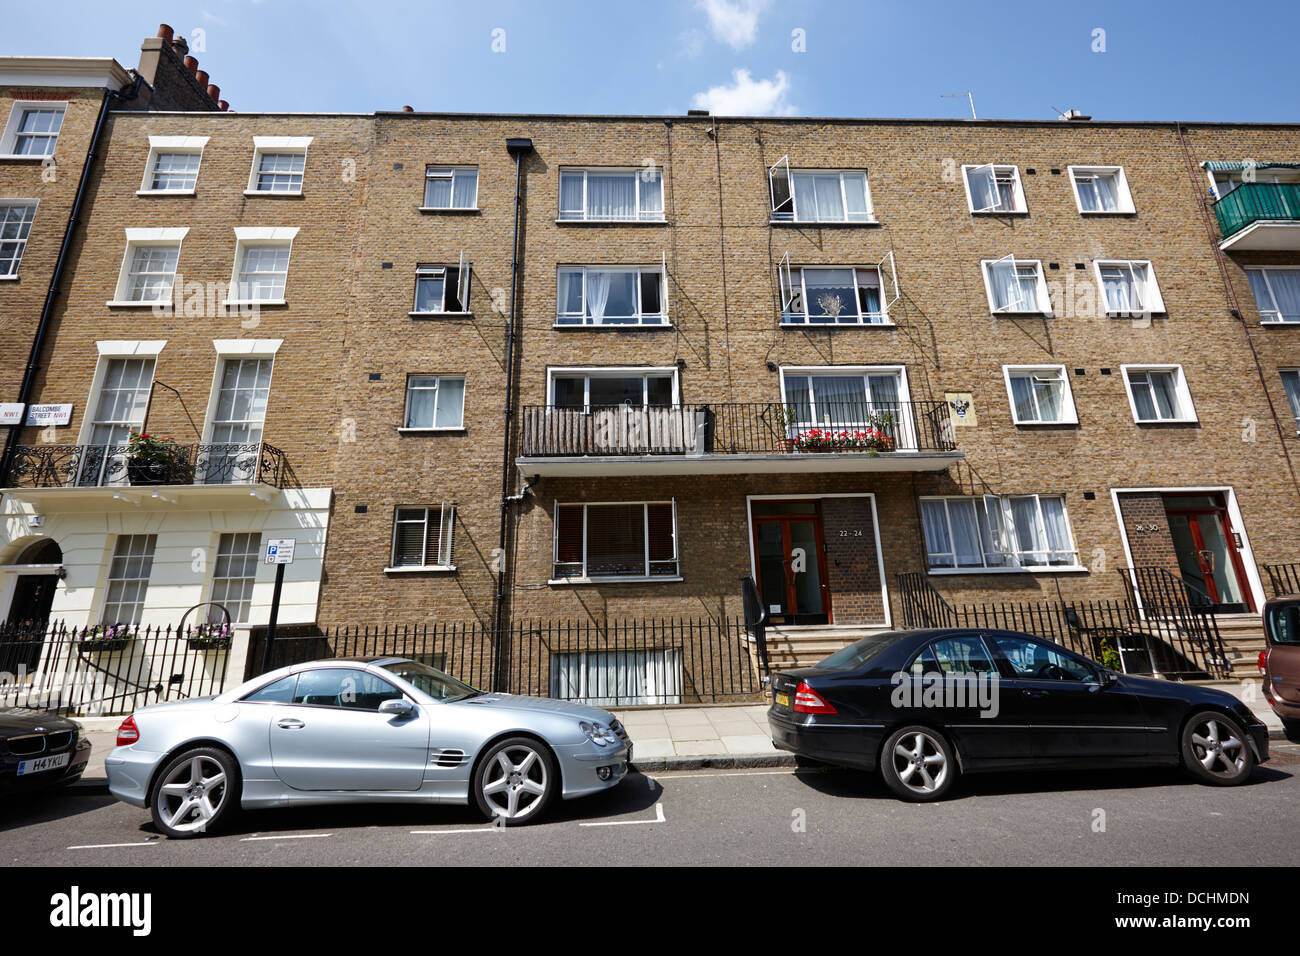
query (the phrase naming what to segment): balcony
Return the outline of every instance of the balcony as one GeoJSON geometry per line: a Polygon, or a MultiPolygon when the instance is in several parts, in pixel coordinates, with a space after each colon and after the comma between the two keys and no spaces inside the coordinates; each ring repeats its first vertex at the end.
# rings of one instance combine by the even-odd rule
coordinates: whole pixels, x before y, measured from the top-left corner
{"type": "Polygon", "coordinates": [[[776,402],[649,407],[627,405],[583,408],[525,406],[522,411],[522,440],[517,465],[528,476],[569,477],[609,475],[672,475],[711,474],[940,471],[965,456],[956,449],[948,405],[944,402],[842,403],[811,406],[776,402]]]}
{"type": "Polygon", "coordinates": [[[1223,238],[1221,249],[1237,251],[1300,250],[1300,184],[1284,183],[1243,183],[1213,204],[1223,238]]]}
{"type": "Polygon", "coordinates": [[[97,510],[112,502],[128,506],[166,507],[181,504],[207,508],[271,503],[277,491],[292,486],[291,472],[282,450],[265,442],[176,445],[172,459],[151,469],[131,460],[128,445],[70,445],[54,444],[18,446],[3,491],[44,511],[97,510]]]}

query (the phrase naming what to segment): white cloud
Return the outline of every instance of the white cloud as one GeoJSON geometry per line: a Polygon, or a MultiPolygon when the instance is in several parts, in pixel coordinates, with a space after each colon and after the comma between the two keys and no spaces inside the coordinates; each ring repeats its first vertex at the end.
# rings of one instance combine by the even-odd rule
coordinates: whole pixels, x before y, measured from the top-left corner
{"type": "Polygon", "coordinates": [[[697,0],[697,6],[706,12],[710,29],[715,37],[738,51],[751,44],[756,39],[758,19],[768,6],[771,0],[697,0]]]}
{"type": "Polygon", "coordinates": [[[778,70],[773,78],[754,80],[747,69],[740,68],[733,71],[732,83],[712,87],[701,93],[696,93],[693,99],[694,108],[707,109],[714,115],[730,116],[751,115],[772,116],[795,115],[799,110],[785,99],[790,88],[789,79],[783,71],[778,70]]]}

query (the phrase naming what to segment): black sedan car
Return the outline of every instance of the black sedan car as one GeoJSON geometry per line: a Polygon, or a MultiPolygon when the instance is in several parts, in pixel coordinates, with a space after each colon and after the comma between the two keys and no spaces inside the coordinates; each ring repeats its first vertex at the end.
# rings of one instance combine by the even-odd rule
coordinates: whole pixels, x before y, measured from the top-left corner
{"type": "Polygon", "coordinates": [[[0,794],[29,792],[55,786],[71,784],[81,777],[89,759],[92,746],[75,721],[55,715],[27,709],[16,708],[0,710],[0,794]]]}
{"type": "Polygon", "coordinates": [[[1002,770],[1095,768],[1128,765],[1182,765],[1198,780],[1215,786],[1244,783],[1256,765],[1268,759],[1268,730],[1244,703],[1223,691],[1157,679],[1120,675],[1047,640],[1002,630],[929,629],[885,632],[851,644],[812,667],[774,673],[769,723],[775,746],[810,761],[879,772],[887,786],[906,801],[934,801],[949,793],[959,774],[1002,770]]]}

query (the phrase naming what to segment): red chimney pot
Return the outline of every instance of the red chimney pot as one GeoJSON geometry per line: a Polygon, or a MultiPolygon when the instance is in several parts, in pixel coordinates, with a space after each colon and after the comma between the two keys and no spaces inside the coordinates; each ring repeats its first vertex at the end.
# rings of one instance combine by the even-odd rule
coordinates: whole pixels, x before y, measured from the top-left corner
{"type": "Polygon", "coordinates": [[[199,70],[195,72],[195,76],[201,86],[205,87],[208,85],[209,75],[206,71],[199,70]]]}
{"type": "Polygon", "coordinates": [[[159,25],[156,37],[164,39],[165,42],[169,43],[173,40],[174,34],[174,29],[169,25],[164,23],[159,25]]]}
{"type": "Polygon", "coordinates": [[[220,100],[218,104],[221,111],[229,111],[229,103],[224,100],[220,100]]]}
{"type": "Polygon", "coordinates": [[[215,101],[219,100],[220,89],[219,86],[210,83],[207,87],[207,93],[210,98],[215,101]]]}
{"type": "Polygon", "coordinates": [[[198,60],[192,56],[186,56],[184,59],[184,64],[192,73],[196,73],[198,68],[198,60]]]}

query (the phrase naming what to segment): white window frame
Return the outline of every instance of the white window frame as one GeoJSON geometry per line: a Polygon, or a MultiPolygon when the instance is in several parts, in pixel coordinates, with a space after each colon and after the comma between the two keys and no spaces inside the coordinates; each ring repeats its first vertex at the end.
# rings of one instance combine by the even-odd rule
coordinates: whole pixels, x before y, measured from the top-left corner
{"type": "Polygon", "coordinates": [[[922,522],[922,541],[927,553],[927,573],[933,575],[1009,573],[1057,573],[1067,571],[1087,571],[1079,562],[1079,551],[1070,516],[1065,494],[1032,493],[976,496],[919,496],[918,512],[922,522]],[[938,553],[952,557],[952,565],[932,564],[933,554],[929,552],[924,530],[925,510],[921,504],[928,501],[943,501],[949,546],[956,540],[952,530],[951,502],[970,503],[978,517],[982,508],[989,533],[989,540],[980,539],[981,566],[957,566],[955,551],[938,553]],[[1045,543],[1047,537],[1042,502],[1044,498],[1060,499],[1070,548],[1051,551],[1023,551],[1011,546],[1019,543],[1011,501],[1026,498],[1035,498],[1037,529],[1045,543]],[[1055,555],[1073,555],[1073,564],[1031,564],[1023,562],[1023,556],[1032,554],[1055,555]],[[991,544],[995,550],[987,550],[991,544]]]}
{"type": "Polygon", "coordinates": [[[478,167],[473,165],[446,165],[428,164],[425,168],[424,189],[419,210],[426,212],[478,212],[477,198],[480,181],[480,172],[478,167]],[[454,202],[456,181],[458,174],[462,175],[472,171],[475,175],[475,185],[473,198],[470,206],[427,206],[427,187],[429,179],[444,178],[452,180],[452,190],[451,195],[454,202]]]}
{"type": "Polygon", "coordinates": [[[287,295],[287,279],[292,257],[292,244],[299,231],[299,227],[235,227],[236,243],[233,267],[225,305],[261,306],[286,304],[286,298],[274,299],[244,299],[239,297],[239,279],[246,250],[255,246],[283,246],[289,250],[289,259],[285,268],[285,295],[287,295]]]}
{"type": "Polygon", "coordinates": [[[203,136],[149,136],[150,147],[140,188],[136,194],[140,196],[194,195],[202,166],[202,155],[209,137],[203,136]],[[152,186],[161,155],[178,154],[196,155],[199,159],[199,167],[195,171],[195,185],[186,189],[157,189],[152,186]]]}
{"type": "Polygon", "coordinates": [[[1247,275],[1247,282],[1249,286],[1249,273],[1254,272],[1260,273],[1269,294],[1273,308],[1267,309],[1261,308],[1258,299],[1254,294],[1254,289],[1251,285],[1251,292],[1260,316],[1261,325],[1300,325],[1300,315],[1293,319],[1284,318],[1280,310],[1278,300],[1272,286],[1272,281],[1268,273],[1300,270],[1300,266],[1272,265],[1265,266],[1259,265],[1243,265],[1243,270],[1247,275]],[[1275,319],[1266,318],[1266,315],[1277,315],[1275,319]]]}
{"type": "Polygon", "coordinates": [[[386,573],[441,571],[445,572],[457,570],[454,561],[454,533],[456,504],[444,501],[438,506],[440,527],[439,550],[434,563],[428,562],[428,534],[430,513],[435,505],[396,505],[393,512],[389,566],[384,569],[386,573]],[[422,565],[397,565],[396,560],[397,530],[399,523],[415,524],[411,519],[399,522],[398,515],[400,511],[421,509],[425,512],[422,524],[422,565]]]}
{"type": "Polygon", "coordinates": [[[457,373],[417,373],[407,373],[406,379],[403,424],[398,430],[403,433],[426,432],[464,432],[464,411],[467,383],[465,374],[457,373]],[[410,412],[412,393],[412,380],[416,378],[432,378],[436,382],[432,387],[420,386],[421,390],[431,390],[435,392],[434,419],[436,423],[443,392],[441,387],[444,380],[456,380],[463,384],[458,422],[454,425],[410,425],[410,412]]]}
{"type": "MultiPolygon", "coordinates": [[[[1014,424],[1027,426],[1079,424],[1066,367],[1062,365],[1002,365],[1004,381],[1014,424]],[[1012,378],[1026,375],[1037,377],[1041,374],[1045,377],[1050,374],[1062,383],[1061,418],[1055,420],[1033,419],[1022,419],[1018,417],[1016,400],[1012,385],[1012,378]]],[[[1034,404],[1037,411],[1038,403],[1035,395],[1034,404]]]]}
{"type": "Polygon", "coordinates": [[[1035,315],[1049,317],[1053,315],[1051,300],[1041,260],[1035,259],[1022,259],[1009,255],[999,259],[981,259],[981,268],[990,312],[995,315],[1035,315]],[[1024,266],[1033,265],[1037,271],[1036,293],[1039,307],[1033,309],[1013,308],[1014,302],[1002,308],[998,307],[994,296],[992,280],[992,270],[994,266],[1009,262],[1014,270],[1024,266]]]}
{"type": "Polygon", "coordinates": [[[302,195],[306,179],[306,157],[308,148],[315,137],[260,137],[254,137],[254,149],[248,184],[244,192],[245,196],[272,197],[293,197],[302,195]],[[259,168],[263,154],[281,154],[298,153],[303,157],[303,182],[297,190],[261,190],[257,188],[259,168]]]}
{"type": "Polygon", "coordinates": [[[407,314],[414,317],[445,316],[466,316],[474,314],[468,307],[468,298],[470,293],[472,265],[467,259],[464,251],[461,250],[457,267],[457,286],[456,293],[461,309],[452,311],[447,309],[447,272],[453,267],[448,264],[423,263],[417,265],[416,272],[415,295],[412,310],[407,314]],[[442,308],[434,310],[419,310],[419,285],[421,280],[436,277],[438,273],[442,273],[443,283],[442,308]]]}
{"type": "Polygon", "coordinates": [[[615,378],[626,377],[642,377],[642,408],[648,407],[648,378],[671,375],[672,385],[672,405],[667,407],[676,407],[681,405],[678,370],[675,366],[663,367],[647,367],[643,366],[631,367],[614,366],[610,367],[547,367],[547,407],[554,407],[554,384],[557,377],[584,377],[584,409],[590,411],[592,407],[590,400],[590,379],[598,377],[615,378]]]}
{"type": "Polygon", "coordinates": [[[105,305],[112,307],[143,308],[171,310],[176,297],[176,278],[180,273],[180,255],[183,241],[189,231],[187,227],[173,228],[130,228],[125,230],[126,245],[113,296],[105,305]],[[127,298],[131,269],[137,249],[148,247],[170,247],[176,250],[176,266],[172,273],[172,284],[171,293],[166,299],[134,300],[127,298]]]}
{"type": "MultiPolygon", "coordinates": [[[[0,281],[17,281],[26,246],[30,238],[31,231],[34,226],[36,213],[39,205],[39,199],[15,198],[0,198],[0,209],[15,207],[30,208],[32,217],[26,222],[27,234],[19,238],[13,239],[5,239],[0,236],[0,243],[19,243],[19,248],[13,272],[0,275],[0,281]]],[[[0,227],[4,220],[0,217],[0,227]]]]}
{"type": "Polygon", "coordinates": [[[590,706],[662,706],[680,704],[684,682],[681,647],[649,647],[633,649],[591,649],[552,652],[548,684],[552,698],[585,703],[590,706]],[[636,661],[638,665],[635,672],[644,677],[646,695],[640,696],[630,694],[600,696],[600,689],[619,689],[617,680],[620,670],[629,670],[628,661],[636,661]],[[560,675],[564,669],[577,676],[576,695],[562,697],[560,675]],[[589,678],[593,670],[601,676],[594,687],[589,678]]]}
{"type": "Polygon", "coordinates": [[[250,621],[254,603],[253,598],[256,588],[257,569],[261,566],[262,531],[219,532],[213,552],[215,556],[209,588],[209,601],[219,604],[230,614],[230,625],[247,625],[250,621]],[[245,561],[252,557],[252,573],[245,575],[218,575],[222,553],[222,542],[227,539],[231,540],[232,550],[224,556],[233,558],[237,557],[245,561]],[[240,604],[247,604],[247,613],[230,613],[229,601],[229,590],[233,582],[241,582],[241,588],[246,585],[248,589],[247,601],[241,598],[240,604]],[[247,535],[254,547],[252,551],[233,551],[237,537],[247,535]],[[218,596],[219,582],[224,592],[219,601],[218,596]]]}
{"type": "Polygon", "coordinates": [[[778,272],[782,303],[780,322],[783,326],[827,328],[861,326],[891,326],[895,324],[889,314],[889,309],[900,298],[892,251],[876,265],[791,265],[788,252],[782,258],[778,272]],[[808,308],[809,300],[806,283],[806,271],[849,271],[853,273],[855,297],[854,305],[858,315],[855,322],[814,320],[808,308]],[[860,291],[864,286],[859,277],[859,273],[875,275],[880,304],[879,312],[862,313],[860,303],[860,291]],[[791,319],[790,307],[793,302],[793,271],[800,271],[799,290],[804,310],[791,319]],[[887,265],[894,293],[889,297],[885,269],[887,265]]]}
{"type": "Polygon", "coordinates": [[[157,534],[151,533],[119,534],[114,536],[112,549],[109,553],[106,564],[102,603],[99,616],[100,623],[108,625],[122,623],[134,626],[140,624],[145,610],[150,581],[157,550],[157,534]],[[107,619],[107,613],[111,605],[123,606],[123,601],[111,601],[109,596],[113,583],[132,582],[142,585],[136,598],[129,603],[133,606],[132,616],[134,620],[127,621],[107,619]],[[120,557],[128,561],[135,557],[140,558],[147,566],[145,576],[113,577],[113,564],[119,558],[118,551],[119,546],[123,541],[128,542],[128,554],[120,557]],[[137,539],[142,539],[150,546],[139,555],[131,555],[129,550],[137,539]]]}
{"type": "Polygon", "coordinates": [[[666,191],[664,171],[661,167],[652,167],[660,182],[660,208],[656,210],[642,210],[642,192],[643,174],[651,171],[651,167],[594,167],[566,166],[559,169],[557,204],[557,222],[563,223],[584,222],[600,222],[627,223],[636,222],[665,223],[666,191]],[[590,174],[609,176],[632,175],[635,183],[636,218],[595,218],[589,213],[587,180],[590,174]],[[582,174],[582,204],[581,215],[574,215],[579,211],[563,209],[563,176],[582,174]]]}
{"type": "Polygon", "coordinates": [[[68,101],[59,100],[20,100],[14,101],[3,133],[0,137],[0,159],[33,161],[41,162],[51,158],[57,149],[57,144],[62,131],[62,123],[66,122],[68,101]],[[37,134],[54,141],[49,153],[23,154],[16,152],[20,124],[24,114],[30,110],[59,109],[63,114],[59,132],[52,135],[46,134],[37,134]]]}
{"type": "MultiPolygon", "coordinates": [[[[1198,419],[1183,369],[1182,364],[1123,364],[1121,368],[1126,391],[1135,424],[1164,424],[1197,423],[1198,419]],[[1131,376],[1133,372],[1139,373],[1160,372],[1169,372],[1175,375],[1175,392],[1184,415],[1180,417],[1146,419],[1140,418],[1135,399],[1131,376]]],[[[1158,402],[1153,404],[1158,408],[1158,402]]]]}
{"type": "Polygon", "coordinates": [[[1300,435],[1300,368],[1292,367],[1283,367],[1278,370],[1289,405],[1296,423],[1297,434],[1300,435]],[[1294,392],[1288,385],[1288,375],[1294,383],[1294,392]]]}
{"type": "Polygon", "coordinates": [[[630,265],[597,265],[565,264],[557,266],[556,277],[556,313],[555,328],[620,329],[663,329],[671,327],[668,303],[668,280],[666,268],[666,254],[662,254],[659,267],[652,264],[630,265]],[[636,313],[623,322],[590,319],[586,314],[587,300],[587,272],[632,273],[638,275],[635,285],[636,313]],[[562,278],[566,272],[582,272],[582,304],[580,313],[561,312],[564,287],[562,278]],[[647,313],[643,311],[641,277],[645,274],[657,274],[659,278],[661,311],[657,313],[647,313]]]}
{"type": "Polygon", "coordinates": [[[962,169],[962,180],[966,195],[969,213],[979,215],[996,215],[1025,214],[1029,212],[1018,165],[997,163],[984,164],[963,164],[962,169]],[[1006,171],[1010,171],[1011,179],[1013,209],[1003,209],[1000,205],[986,208],[976,208],[970,184],[970,176],[973,171],[989,169],[989,174],[994,180],[994,192],[1000,199],[1001,193],[996,188],[996,182],[999,177],[1005,177],[1006,171]]]}
{"type": "Polygon", "coordinates": [[[864,168],[833,168],[825,169],[803,168],[791,169],[787,155],[769,168],[770,223],[871,225],[877,224],[871,193],[869,171],[864,168]],[[808,176],[820,176],[839,175],[841,205],[845,216],[839,219],[821,218],[801,218],[794,185],[794,178],[801,175],[808,176]],[[862,177],[865,210],[855,218],[850,215],[847,199],[846,177],[862,177]],[[775,180],[782,176],[786,179],[788,199],[780,203],[777,202],[775,180]],[[782,210],[788,204],[789,212],[782,210]]]}
{"type": "Polygon", "coordinates": [[[1122,166],[1080,166],[1072,165],[1067,167],[1078,212],[1082,215],[1110,215],[1131,214],[1135,212],[1135,207],[1127,181],[1125,170],[1122,166]],[[1079,183],[1079,176],[1111,176],[1115,180],[1117,209],[1112,210],[1089,210],[1084,208],[1079,183]]]}
{"type": "Polygon", "coordinates": [[[570,584],[616,582],[631,582],[642,583],[682,581],[681,572],[678,521],[678,512],[675,497],[668,499],[617,501],[561,501],[557,499],[553,502],[553,547],[552,576],[548,584],[570,584]],[[643,552],[645,573],[640,575],[590,575],[588,555],[588,517],[590,507],[642,505],[643,509],[643,552]],[[581,576],[555,577],[555,569],[558,565],[559,523],[559,507],[583,507],[583,550],[581,576]],[[648,508],[652,505],[671,505],[673,557],[652,562],[650,558],[650,538],[648,508]],[[676,565],[676,571],[672,574],[652,575],[649,568],[652,563],[676,565]]]}
{"type": "Polygon", "coordinates": [[[1154,270],[1153,263],[1149,260],[1133,260],[1099,259],[1093,261],[1094,276],[1098,286],[1099,301],[1106,315],[1121,318],[1162,314],[1166,311],[1154,270]],[[1102,273],[1105,268],[1127,269],[1134,287],[1139,297],[1141,308],[1134,310],[1124,310],[1113,308],[1108,299],[1102,273]],[[1138,281],[1137,267],[1145,268],[1145,279],[1138,281]]]}

